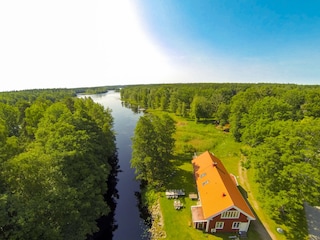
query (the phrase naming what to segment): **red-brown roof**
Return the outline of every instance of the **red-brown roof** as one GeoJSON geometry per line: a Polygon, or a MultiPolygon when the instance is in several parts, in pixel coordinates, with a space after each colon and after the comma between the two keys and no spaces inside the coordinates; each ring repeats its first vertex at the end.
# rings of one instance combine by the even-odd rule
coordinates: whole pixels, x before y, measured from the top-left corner
{"type": "Polygon", "coordinates": [[[253,220],[255,219],[254,215],[230,175],[225,168],[220,160],[211,153],[207,151],[192,160],[193,167],[198,190],[199,196],[201,202],[204,220],[205,219],[215,216],[231,208],[235,208],[252,219],[253,220]]]}

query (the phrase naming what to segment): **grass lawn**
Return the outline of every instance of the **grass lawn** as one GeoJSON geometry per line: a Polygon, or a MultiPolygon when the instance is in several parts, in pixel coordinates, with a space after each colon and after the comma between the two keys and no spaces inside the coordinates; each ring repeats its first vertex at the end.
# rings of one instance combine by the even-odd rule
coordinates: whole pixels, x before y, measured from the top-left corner
{"type": "MultiPolygon", "coordinates": [[[[196,201],[192,201],[187,197],[179,199],[183,202],[185,207],[180,210],[175,210],[173,206],[173,201],[175,201],[171,199],[167,199],[163,193],[160,199],[160,203],[164,220],[164,229],[167,235],[166,239],[170,239],[174,240],[179,239],[196,239],[200,240],[205,239],[210,239],[214,240],[221,239],[229,239],[229,236],[233,236],[236,235],[231,233],[229,234],[219,234],[213,235],[197,230],[192,227],[190,207],[193,205],[196,205],[196,201]]],[[[257,233],[251,228],[248,234],[248,239],[257,240],[261,239],[257,233]]]]}

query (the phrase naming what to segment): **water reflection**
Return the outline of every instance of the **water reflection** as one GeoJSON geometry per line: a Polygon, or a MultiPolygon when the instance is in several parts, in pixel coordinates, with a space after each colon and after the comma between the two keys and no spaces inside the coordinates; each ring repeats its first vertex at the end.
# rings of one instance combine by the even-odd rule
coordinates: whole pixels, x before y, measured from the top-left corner
{"type": "Polygon", "coordinates": [[[148,210],[148,208],[144,205],[143,205],[141,196],[141,192],[137,192],[139,191],[135,192],[135,195],[137,199],[137,206],[139,210],[140,214],[140,218],[143,219],[144,219],[144,226],[141,227],[144,229],[144,230],[142,234],[142,238],[145,239],[149,239],[151,238],[151,234],[150,234],[149,230],[152,226],[152,217],[148,210]],[[147,228],[145,227],[146,225],[147,227],[147,228]]]}
{"type": "Polygon", "coordinates": [[[101,104],[105,107],[111,109],[114,120],[114,129],[116,133],[116,144],[118,154],[114,171],[108,180],[109,188],[106,196],[106,200],[111,207],[111,214],[98,220],[98,225],[101,230],[90,239],[117,239],[121,240],[126,239],[149,239],[148,224],[143,220],[148,218],[145,213],[147,210],[141,207],[140,182],[135,180],[134,169],[130,168],[130,163],[132,151],[131,146],[131,139],[133,135],[136,124],[139,118],[143,113],[143,109],[120,101],[120,93],[110,91],[106,94],[89,95],[81,97],[90,97],[96,102],[101,104]]]}
{"type": "Polygon", "coordinates": [[[143,114],[145,111],[145,109],[140,107],[137,105],[131,104],[127,102],[123,102],[122,100],[121,104],[122,106],[131,110],[132,110],[133,113],[138,114],[143,114]]]}
{"type": "Polygon", "coordinates": [[[116,187],[118,180],[117,176],[120,168],[118,164],[118,157],[116,154],[112,159],[108,160],[112,168],[109,176],[107,180],[107,185],[108,189],[105,195],[104,194],[104,199],[107,203],[110,208],[110,211],[108,215],[104,216],[97,220],[97,226],[100,230],[91,236],[88,236],[87,240],[98,240],[113,239],[113,233],[118,227],[115,220],[115,211],[117,203],[117,199],[119,199],[119,196],[118,191],[116,187]]]}

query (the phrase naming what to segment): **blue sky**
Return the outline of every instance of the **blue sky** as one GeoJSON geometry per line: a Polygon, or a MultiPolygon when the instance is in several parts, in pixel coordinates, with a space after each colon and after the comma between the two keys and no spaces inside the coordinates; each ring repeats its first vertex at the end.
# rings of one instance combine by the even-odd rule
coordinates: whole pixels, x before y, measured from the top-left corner
{"type": "Polygon", "coordinates": [[[320,3],[316,1],[283,1],[279,0],[259,1],[175,0],[112,0],[108,1],[62,0],[51,1],[35,0],[0,1],[0,91],[40,88],[49,88],[158,83],[195,82],[267,82],[309,84],[320,84],[320,3]]]}
{"type": "Polygon", "coordinates": [[[180,64],[191,64],[193,68],[199,64],[207,75],[205,80],[219,81],[276,82],[287,82],[311,84],[320,84],[320,60],[319,56],[320,42],[320,4],[316,1],[216,1],[209,0],[195,1],[174,1],[170,0],[154,1],[147,2],[140,0],[140,13],[143,18],[149,20],[144,22],[144,26],[156,42],[173,58],[180,58],[180,64]],[[217,76],[210,78],[210,69],[216,72],[217,76]]]}

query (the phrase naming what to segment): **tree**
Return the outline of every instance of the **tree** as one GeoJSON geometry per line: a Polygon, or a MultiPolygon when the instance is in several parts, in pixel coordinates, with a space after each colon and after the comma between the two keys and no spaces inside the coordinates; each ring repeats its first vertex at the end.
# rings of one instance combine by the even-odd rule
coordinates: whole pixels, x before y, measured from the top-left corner
{"type": "Polygon", "coordinates": [[[162,186],[165,179],[171,167],[172,152],[174,145],[174,139],[172,135],[175,131],[174,121],[167,115],[160,117],[153,115],[146,115],[141,117],[137,123],[132,141],[133,143],[133,150],[131,162],[131,166],[135,168],[136,178],[147,182],[151,185],[157,187],[162,186]]]}
{"type": "Polygon", "coordinates": [[[292,108],[289,104],[284,102],[281,100],[274,97],[265,97],[260,100],[256,101],[247,113],[243,115],[242,119],[240,120],[241,126],[243,126],[242,132],[242,136],[241,140],[250,145],[254,146],[263,142],[264,138],[269,136],[274,121],[278,121],[291,119],[293,115],[292,108]]]}
{"type": "Polygon", "coordinates": [[[179,116],[186,117],[187,117],[187,111],[185,102],[180,102],[182,101],[178,100],[177,108],[175,114],[179,116]]]}
{"type": "Polygon", "coordinates": [[[305,102],[302,106],[303,112],[304,110],[304,115],[307,116],[320,117],[320,104],[319,106],[320,98],[320,90],[318,89],[313,89],[308,91],[305,98],[305,102]]]}
{"type": "Polygon", "coordinates": [[[301,120],[303,117],[302,105],[303,105],[305,101],[305,98],[306,92],[302,90],[304,89],[295,88],[285,92],[281,97],[284,101],[292,106],[293,118],[293,120],[301,120]]]}
{"type": "Polygon", "coordinates": [[[0,118],[0,161],[2,168],[0,174],[0,238],[5,239],[85,239],[87,235],[97,231],[96,219],[108,213],[109,208],[104,199],[107,188],[106,179],[111,170],[107,159],[112,157],[115,151],[114,136],[112,130],[113,119],[109,111],[105,111],[100,105],[96,104],[90,99],[81,99],[72,101],[52,103],[44,108],[40,108],[41,104],[37,103],[31,104],[31,110],[42,109],[41,113],[33,117],[32,110],[28,112],[34,138],[27,141],[26,151],[13,154],[13,150],[19,145],[14,140],[15,136],[8,137],[8,129],[0,118]]]}
{"type": "Polygon", "coordinates": [[[48,106],[52,105],[50,101],[42,101],[38,100],[25,110],[25,120],[24,118],[25,126],[25,131],[27,134],[31,139],[34,138],[34,135],[37,129],[38,124],[48,106]]]}
{"type": "Polygon", "coordinates": [[[284,223],[293,230],[297,228],[300,224],[299,220],[303,210],[303,203],[306,202],[317,206],[320,202],[320,180],[319,175],[320,163],[319,159],[320,139],[320,124],[319,119],[307,118],[299,122],[295,122],[290,120],[277,122],[276,131],[278,134],[266,137],[263,143],[254,148],[250,157],[256,172],[256,181],[260,184],[259,189],[262,196],[262,201],[274,219],[278,220],[284,223]]]}
{"type": "Polygon", "coordinates": [[[216,117],[219,122],[219,124],[223,126],[223,125],[227,124],[229,120],[227,119],[229,119],[230,109],[230,105],[224,104],[226,103],[221,103],[218,108],[217,112],[215,114],[216,117]]]}
{"type": "Polygon", "coordinates": [[[8,132],[9,137],[10,136],[18,136],[19,134],[19,122],[18,124],[19,116],[19,112],[17,107],[12,106],[0,102],[0,119],[2,119],[4,124],[5,124],[8,132]]]}
{"type": "Polygon", "coordinates": [[[212,103],[206,98],[202,96],[195,96],[191,104],[191,110],[190,115],[197,121],[201,118],[207,118],[212,117],[213,112],[212,103]]]}
{"type": "Polygon", "coordinates": [[[174,92],[172,93],[171,93],[169,101],[169,110],[174,113],[176,113],[176,112],[178,108],[178,101],[177,94],[178,93],[174,92]]]}
{"type": "Polygon", "coordinates": [[[249,110],[254,103],[259,99],[259,95],[255,90],[251,89],[247,89],[245,92],[241,92],[236,95],[232,98],[230,110],[230,117],[229,121],[230,121],[231,128],[230,130],[234,137],[236,141],[240,141],[241,140],[242,130],[244,127],[241,122],[244,114],[248,113],[249,110]]]}

